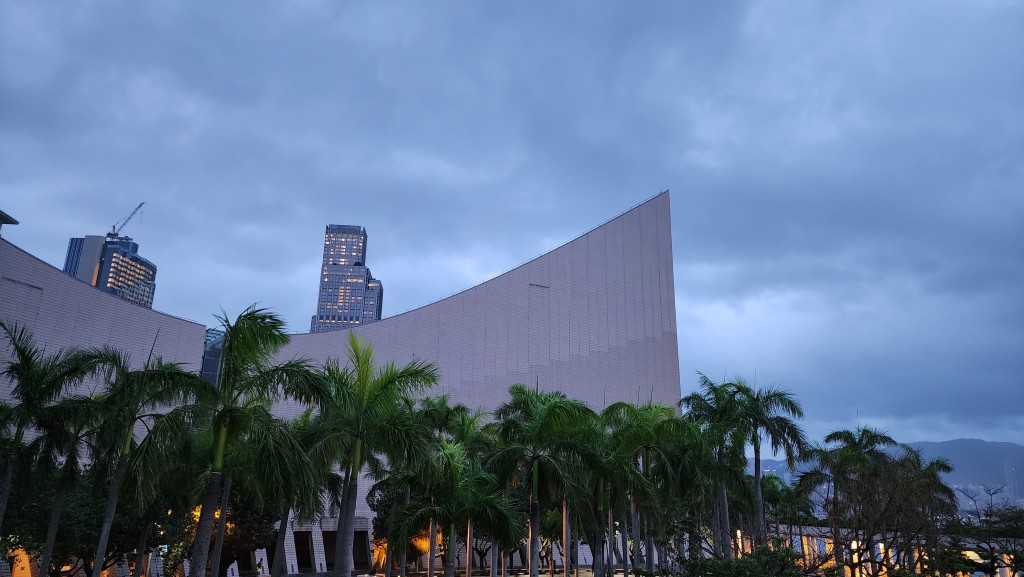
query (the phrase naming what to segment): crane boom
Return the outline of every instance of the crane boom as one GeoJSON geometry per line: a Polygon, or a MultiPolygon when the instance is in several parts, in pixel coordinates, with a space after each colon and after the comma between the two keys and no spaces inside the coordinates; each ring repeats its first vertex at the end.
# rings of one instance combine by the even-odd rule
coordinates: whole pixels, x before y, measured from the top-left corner
{"type": "Polygon", "coordinates": [[[135,215],[142,207],[146,202],[142,202],[137,206],[125,217],[115,223],[112,227],[111,232],[106,235],[109,237],[117,237],[122,229],[135,215]]]}

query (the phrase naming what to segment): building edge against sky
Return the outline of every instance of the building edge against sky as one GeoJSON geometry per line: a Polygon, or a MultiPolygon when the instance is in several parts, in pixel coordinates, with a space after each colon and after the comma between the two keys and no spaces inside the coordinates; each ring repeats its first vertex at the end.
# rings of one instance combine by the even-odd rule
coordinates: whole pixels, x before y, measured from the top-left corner
{"type": "MultiPolygon", "coordinates": [[[[437,302],[373,323],[349,329],[372,342],[378,362],[404,363],[415,358],[436,362],[441,379],[428,395],[445,394],[474,408],[492,409],[505,399],[509,385],[519,382],[538,386],[541,390],[559,390],[598,409],[616,401],[677,403],[680,392],[669,196],[666,191],[555,249],[508,272],[437,302]]],[[[131,304],[87,285],[0,239],[0,318],[25,324],[46,349],[110,345],[128,352],[139,366],[150,352],[200,371],[206,335],[205,326],[131,304]]],[[[286,536],[289,572],[305,569],[323,572],[331,564],[337,519],[323,519],[309,526],[295,524],[286,536]]],[[[345,358],[348,330],[294,335],[278,358],[307,357],[318,363],[330,358],[345,358]]],[[[370,512],[364,498],[368,483],[363,483],[357,510],[357,531],[368,531],[370,512]]],[[[285,401],[274,408],[279,417],[298,415],[304,407],[285,401]]],[[[10,398],[11,383],[0,380],[0,399],[10,398]]],[[[0,349],[0,362],[6,361],[11,353],[5,343],[0,349]]],[[[83,392],[93,392],[99,383],[85,383],[83,392]]]]}

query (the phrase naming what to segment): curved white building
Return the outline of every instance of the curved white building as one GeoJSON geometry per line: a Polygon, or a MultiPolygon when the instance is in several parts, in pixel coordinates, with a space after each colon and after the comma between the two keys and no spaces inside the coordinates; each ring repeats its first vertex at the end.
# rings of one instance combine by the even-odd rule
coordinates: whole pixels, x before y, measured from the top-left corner
{"type": "MultiPolygon", "coordinates": [[[[427,394],[447,393],[453,401],[490,410],[505,400],[508,387],[515,383],[533,384],[544,390],[558,390],[597,409],[617,401],[678,403],[680,393],[669,195],[666,191],[550,252],[479,285],[420,308],[353,329],[373,344],[377,361],[403,363],[416,358],[437,363],[440,383],[427,394]]],[[[25,323],[46,346],[95,346],[109,344],[130,351],[140,363],[149,350],[198,370],[203,352],[204,327],[122,301],[73,278],[0,239],[0,318],[25,323]]],[[[288,572],[328,570],[333,561],[335,519],[324,519],[311,526],[295,526],[288,539],[288,572]]],[[[345,359],[348,330],[295,335],[279,358],[305,357],[320,363],[331,357],[345,359]]],[[[367,530],[370,512],[363,497],[368,483],[364,483],[359,503],[360,530],[367,530]]],[[[285,402],[276,411],[283,416],[297,415],[304,408],[285,402]]],[[[0,389],[6,397],[10,384],[2,384],[0,389]]],[[[10,353],[3,347],[0,359],[10,353]]]]}

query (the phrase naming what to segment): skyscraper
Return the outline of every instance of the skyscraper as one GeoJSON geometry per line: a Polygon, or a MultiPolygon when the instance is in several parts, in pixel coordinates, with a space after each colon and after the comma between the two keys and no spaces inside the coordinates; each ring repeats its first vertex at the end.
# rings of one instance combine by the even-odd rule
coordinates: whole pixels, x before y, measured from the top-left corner
{"type": "Polygon", "coordinates": [[[84,237],[70,238],[64,268],[64,272],[124,300],[138,304],[147,308],[152,308],[155,289],[156,265],[138,254],[138,245],[130,237],[89,235],[84,237]]]}
{"type": "Polygon", "coordinates": [[[311,321],[310,332],[322,332],[375,322],[381,318],[383,294],[382,283],[373,277],[370,270],[365,264],[367,237],[366,230],[359,226],[345,225],[327,225],[326,229],[317,310],[311,321]]]}

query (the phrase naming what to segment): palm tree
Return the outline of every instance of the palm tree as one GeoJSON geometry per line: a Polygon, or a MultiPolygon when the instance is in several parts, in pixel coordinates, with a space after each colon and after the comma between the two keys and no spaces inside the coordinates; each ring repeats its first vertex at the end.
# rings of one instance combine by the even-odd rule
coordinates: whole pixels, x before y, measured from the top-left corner
{"type": "Polygon", "coordinates": [[[689,394],[680,401],[680,406],[687,408],[687,416],[700,426],[712,444],[715,458],[715,469],[713,473],[717,486],[712,515],[715,551],[719,557],[732,558],[732,541],[727,486],[730,481],[741,483],[745,461],[743,448],[749,433],[740,415],[739,391],[729,383],[718,384],[698,372],[702,392],[689,394]]]}
{"type": "Polygon", "coordinates": [[[754,451],[754,532],[756,544],[764,544],[767,540],[763,498],[761,460],[762,443],[767,441],[774,456],[781,450],[785,456],[790,472],[794,472],[797,458],[806,444],[803,430],[792,420],[804,417],[799,403],[790,392],[772,387],[754,389],[743,380],[738,378],[732,385],[737,390],[739,405],[739,417],[748,433],[748,440],[754,451]]]}
{"type": "Polygon", "coordinates": [[[809,448],[805,453],[805,459],[813,465],[797,479],[797,491],[804,496],[820,489],[824,491],[824,503],[826,516],[829,520],[833,534],[835,563],[841,567],[845,562],[844,528],[850,527],[853,521],[849,516],[856,501],[874,498],[868,493],[863,493],[864,480],[879,473],[889,461],[890,457],[886,450],[898,445],[894,439],[882,431],[868,427],[859,427],[854,430],[838,430],[828,434],[824,439],[824,445],[809,448]]]}
{"type": "Polygon", "coordinates": [[[36,426],[45,408],[67,391],[80,383],[94,368],[94,362],[90,355],[74,349],[62,349],[50,355],[38,348],[28,330],[23,326],[0,321],[0,331],[9,343],[14,357],[7,362],[0,374],[14,383],[11,392],[12,404],[0,404],[0,434],[4,441],[0,446],[0,463],[3,469],[0,484],[0,525],[1,529],[9,497],[18,454],[22,451],[25,432],[36,426]]]}
{"type": "Polygon", "coordinates": [[[336,361],[329,361],[324,370],[324,379],[330,391],[321,405],[321,442],[324,448],[334,455],[335,461],[344,472],[344,489],[341,501],[336,549],[335,568],[338,577],[349,577],[353,567],[352,554],[356,498],[360,474],[367,465],[379,467],[379,457],[386,453],[399,454],[417,439],[417,423],[405,400],[437,382],[437,370],[434,364],[415,360],[399,368],[392,362],[379,367],[375,363],[372,345],[349,332],[348,366],[341,368],[336,361]]]}
{"type": "MultiPolygon", "coordinates": [[[[429,490],[419,493],[417,501],[402,508],[397,516],[396,536],[405,541],[431,521],[440,523],[445,530],[446,552],[444,577],[454,577],[456,536],[457,529],[476,523],[496,536],[514,533],[522,524],[522,515],[504,495],[495,475],[484,469],[478,456],[472,456],[464,443],[439,438],[427,464],[424,483],[429,490]]],[[[471,554],[469,542],[467,544],[467,556],[471,554]]]]}
{"type": "Polygon", "coordinates": [[[39,564],[40,573],[45,576],[51,572],[51,559],[61,518],[63,514],[67,493],[78,482],[82,468],[80,457],[87,438],[92,432],[96,416],[95,403],[92,399],[76,397],[46,407],[39,413],[36,424],[40,434],[27,448],[36,464],[35,474],[44,477],[56,475],[56,491],[51,504],[51,515],[39,564]]]}
{"type": "MultiPolygon", "coordinates": [[[[674,409],[659,403],[648,403],[639,406],[622,402],[610,405],[602,413],[602,418],[610,428],[613,441],[611,452],[631,470],[633,482],[629,488],[634,562],[638,567],[641,560],[640,542],[641,504],[647,503],[646,510],[651,513],[657,512],[658,506],[654,501],[656,484],[670,479],[655,480],[651,474],[655,471],[671,477],[676,468],[667,462],[668,450],[674,442],[693,443],[700,435],[692,423],[676,418],[674,409]]],[[[646,539],[647,571],[653,571],[653,540],[648,532],[646,539]]],[[[649,525],[649,520],[645,514],[645,524],[649,525]]]]}
{"type": "Polygon", "coordinates": [[[499,471],[523,475],[518,479],[530,488],[530,577],[538,577],[540,561],[540,509],[541,487],[557,487],[564,494],[569,486],[578,487],[582,485],[579,475],[582,462],[591,458],[593,449],[586,442],[587,427],[596,416],[583,402],[568,399],[563,393],[532,390],[521,384],[513,384],[509,390],[510,399],[501,405],[494,413],[497,422],[496,429],[499,445],[491,460],[499,471]]]}
{"type": "MultiPolygon", "coordinates": [[[[339,490],[337,476],[330,470],[330,461],[315,453],[313,449],[318,442],[320,433],[310,415],[312,410],[308,410],[289,423],[275,418],[268,412],[259,415],[265,422],[261,424],[233,456],[236,460],[232,467],[233,475],[239,486],[253,496],[258,506],[279,516],[280,522],[272,575],[278,577],[284,573],[285,565],[283,548],[290,515],[294,509],[298,519],[306,521],[325,511],[321,493],[336,494],[339,490]]],[[[222,511],[221,518],[223,524],[226,511],[222,511]]]]}
{"type": "MultiPolygon", "coordinates": [[[[189,577],[205,577],[214,518],[226,471],[226,457],[248,440],[256,440],[268,437],[273,420],[267,418],[271,404],[284,396],[308,403],[319,401],[324,395],[322,384],[307,361],[296,359],[274,364],[274,356],[289,340],[284,323],[276,314],[251,305],[233,321],[224,316],[217,317],[224,332],[218,383],[196,386],[192,403],[177,407],[160,420],[161,430],[150,445],[154,448],[185,443],[192,430],[198,426],[210,432],[213,442],[191,557],[189,577]]],[[[155,426],[150,436],[158,432],[155,426]]]]}
{"type": "Polygon", "coordinates": [[[197,375],[183,371],[178,364],[165,363],[159,358],[151,360],[142,369],[133,369],[132,356],[111,348],[104,348],[93,352],[96,361],[103,369],[107,387],[98,400],[100,423],[97,431],[93,462],[98,465],[110,465],[107,496],[93,567],[93,576],[97,576],[103,571],[108,539],[119,499],[121,485],[136,443],[134,433],[137,424],[151,422],[159,408],[181,404],[194,395],[194,389],[203,383],[197,375]]]}

